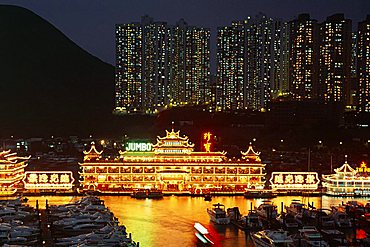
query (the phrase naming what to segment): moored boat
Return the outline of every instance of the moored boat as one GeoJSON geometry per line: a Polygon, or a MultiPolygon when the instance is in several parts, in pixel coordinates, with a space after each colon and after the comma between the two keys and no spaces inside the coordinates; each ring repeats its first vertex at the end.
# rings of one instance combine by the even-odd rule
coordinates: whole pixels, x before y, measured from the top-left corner
{"type": "Polygon", "coordinates": [[[275,205],[270,201],[265,200],[256,208],[255,209],[258,215],[259,216],[265,219],[276,219],[277,215],[277,206],[275,205]]]}
{"type": "Polygon", "coordinates": [[[300,229],[296,240],[298,245],[299,246],[316,247],[329,247],[329,244],[325,241],[323,237],[320,233],[315,227],[311,226],[304,226],[303,229],[300,229]]]}
{"type": "Polygon", "coordinates": [[[346,212],[339,211],[335,211],[331,213],[331,217],[332,217],[334,221],[336,226],[340,228],[347,228],[352,227],[352,223],[346,212]]]}
{"type": "Polygon", "coordinates": [[[258,230],[262,229],[263,225],[262,222],[258,216],[257,212],[253,210],[250,210],[247,216],[243,217],[246,223],[245,223],[248,229],[254,230],[258,230]]]}
{"type": "Polygon", "coordinates": [[[138,199],[143,199],[147,198],[152,199],[158,199],[163,198],[163,194],[162,191],[158,190],[140,189],[136,190],[135,189],[131,195],[131,197],[138,199]]]}
{"type": "Polygon", "coordinates": [[[299,213],[303,213],[303,212],[305,209],[305,204],[301,203],[300,200],[298,200],[294,199],[289,206],[285,206],[285,209],[287,213],[294,216],[299,213]]]}
{"type": "Polygon", "coordinates": [[[204,195],[204,200],[207,201],[211,201],[212,199],[212,195],[209,193],[208,193],[204,195]]]}
{"type": "Polygon", "coordinates": [[[244,192],[244,197],[247,198],[272,198],[277,197],[277,193],[275,191],[271,190],[263,190],[249,189],[244,192]]]}
{"type": "Polygon", "coordinates": [[[256,247],[278,247],[276,246],[283,247],[292,247],[294,246],[292,238],[288,236],[286,231],[280,230],[275,230],[277,231],[271,230],[263,230],[265,231],[261,231],[251,234],[251,237],[256,247]]]}
{"type": "Polygon", "coordinates": [[[217,203],[218,204],[213,204],[213,205],[212,209],[207,209],[207,213],[209,214],[210,218],[211,221],[217,224],[228,224],[230,223],[230,219],[226,214],[225,207],[223,204],[217,203]]]}

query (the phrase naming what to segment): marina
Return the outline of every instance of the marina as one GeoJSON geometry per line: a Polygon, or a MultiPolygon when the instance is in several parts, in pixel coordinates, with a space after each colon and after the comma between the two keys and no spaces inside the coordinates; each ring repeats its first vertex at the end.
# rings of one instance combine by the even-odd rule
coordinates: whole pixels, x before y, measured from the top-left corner
{"type": "Polygon", "coordinates": [[[21,244],[27,246],[38,246],[41,242],[45,246],[121,246],[128,247],[169,245],[176,246],[180,242],[185,246],[337,246],[365,246],[369,244],[370,214],[370,202],[363,198],[368,192],[370,185],[367,174],[369,170],[364,162],[355,169],[346,160],[343,166],[334,170],[336,174],[320,174],[316,172],[267,171],[266,166],[250,143],[246,152],[240,151],[241,159],[227,157],[225,152],[211,151],[207,132],[203,151],[194,151],[194,146],[187,137],[172,129],[163,137],[157,137],[157,143],[127,143],[126,150],[118,150],[117,154],[104,154],[105,149],[98,150],[93,142],[83,150],[83,161],[78,164],[79,172],[64,170],[26,170],[30,157],[19,157],[9,150],[1,152],[1,178],[2,196],[28,196],[31,211],[15,215],[20,210],[8,207],[7,200],[0,216],[4,219],[19,220],[28,215],[35,217],[37,225],[27,225],[27,220],[13,224],[11,220],[2,226],[2,242],[6,244],[21,244]],[[349,196],[357,196],[359,200],[352,200],[349,196]]]}
{"type": "Polygon", "coordinates": [[[16,198],[11,198],[0,201],[0,244],[3,246],[92,246],[110,246],[133,247],[139,247],[139,243],[135,243],[131,238],[131,234],[127,234],[125,225],[120,225],[118,220],[110,210],[104,205],[104,201],[97,197],[93,196],[87,196],[74,200],[66,204],[50,205],[47,198],[43,207],[40,207],[39,200],[33,201],[33,206],[27,204],[28,199],[16,198]]]}
{"type": "MultiPolygon", "coordinates": [[[[241,215],[247,215],[251,208],[251,204],[258,207],[266,199],[246,199],[242,196],[214,196],[211,202],[205,201],[203,197],[164,196],[163,199],[157,200],[147,199],[139,200],[126,196],[101,196],[100,198],[105,201],[105,206],[111,210],[120,223],[125,225],[135,241],[140,242],[140,246],[146,246],[150,247],[166,245],[171,246],[176,246],[180,241],[184,247],[198,246],[198,240],[195,235],[194,224],[197,222],[203,225],[213,237],[217,246],[223,246],[227,247],[238,246],[253,246],[253,242],[250,236],[250,231],[241,230],[236,226],[232,224],[224,225],[218,225],[211,222],[206,208],[211,208],[216,202],[222,204],[227,208],[238,207],[241,215]]],[[[281,196],[271,199],[280,214],[282,210],[282,203],[289,206],[292,201],[296,199],[305,204],[313,205],[318,208],[331,208],[331,206],[338,206],[347,203],[343,198],[338,198],[323,196],[323,198],[315,197],[310,198],[304,197],[281,196]]],[[[49,197],[29,197],[29,205],[33,207],[38,199],[40,208],[45,208],[45,199],[51,205],[67,204],[79,199],[79,197],[65,196],[53,196],[49,197]]],[[[341,232],[351,235],[353,228],[341,228],[341,232]]],[[[362,198],[356,201],[360,204],[366,205],[369,198],[362,198]]],[[[358,236],[360,237],[360,230],[367,230],[357,225],[358,236]]]]}

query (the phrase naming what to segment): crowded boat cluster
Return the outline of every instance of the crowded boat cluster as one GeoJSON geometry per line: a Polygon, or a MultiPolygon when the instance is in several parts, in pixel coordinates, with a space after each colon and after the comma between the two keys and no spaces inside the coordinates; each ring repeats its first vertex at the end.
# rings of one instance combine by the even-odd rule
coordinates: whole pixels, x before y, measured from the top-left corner
{"type": "Polygon", "coordinates": [[[53,237],[55,246],[112,246],[137,247],[140,245],[131,239],[131,234],[127,234],[125,226],[119,224],[118,220],[110,210],[104,205],[104,201],[98,197],[92,196],[88,196],[70,204],[51,206],[47,208],[48,220],[50,227],[52,237],[53,237]]]}
{"type": "MultiPolygon", "coordinates": [[[[370,228],[370,202],[366,204],[362,204],[356,201],[343,202],[339,205],[334,205],[329,209],[317,208],[312,204],[308,203],[307,205],[298,200],[294,200],[287,206],[281,205],[281,212],[278,212],[277,206],[270,201],[265,200],[257,207],[251,208],[246,216],[242,216],[238,207],[229,208],[225,211],[225,206],[219,203],[213,205],[213,207],[207,209],[211,222],[217,225],[222,224],[232,224],[245,231],[249,234],[256,247],[285,246],[319,246],[323,247],[336,246],[370,246],[370,238],[366,235],[370,228]]],[[[196,230],[195,234],[199,240],[207,246],[214,245],[213,237],[206,228],[197,223],[194,226],[196,230]]]]}
{"type": "Polygon", "coordinates": [[[0,200],[0,246],[40,246],[42,242],[39,222],[39,215],[35,209],[27,205],[21,198],[10,200],[0,200]]]}
{"type": "Polygon", "coordinates": [[[36,204],[36,209],[25,204],[26,200],[20,198],[0,201],[0,246],[6,246],[77,246],[100,246],[135,247],[139,247],[139,243],[135,243],[131,238],[131,234],[127,234],[125,225],[119,225],[118,220],[110,210],[104,205],[104,201],[97,197],[93,196],[86,196],[72,203],[55,206],[50,206],[46,202],[46,209],[39,209],[38,202],[36,204]]]}

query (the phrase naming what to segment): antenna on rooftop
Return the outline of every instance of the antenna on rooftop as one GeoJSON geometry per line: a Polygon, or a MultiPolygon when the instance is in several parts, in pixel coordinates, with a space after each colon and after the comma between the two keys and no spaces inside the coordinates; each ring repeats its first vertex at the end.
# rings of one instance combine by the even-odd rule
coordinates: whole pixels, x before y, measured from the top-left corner
{"type": "Polygon", "coordinates": [[[172,127],[172,131],[174,131],[174,121],[171,122],[172,127]]]}

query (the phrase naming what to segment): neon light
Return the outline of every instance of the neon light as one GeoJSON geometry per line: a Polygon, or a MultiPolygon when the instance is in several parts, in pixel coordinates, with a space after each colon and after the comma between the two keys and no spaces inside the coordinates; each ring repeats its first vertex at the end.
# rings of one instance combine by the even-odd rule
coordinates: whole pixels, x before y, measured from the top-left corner
{"type": "Polygon", "coordinates": [[[71,171],[26,171],[23,180],[25,189],[30,189],[28,190],[37,189],[72,189],[74,181],[73,175],[71,171]]]}
{"type": "Polygon", "coordinates": [[[272,189],[287,190],[299,190],[303,189],[312,190],[316,190],[320,181],[318,177],[318,173],[316,172],[273,172],[270,181],[272,188],[272,189]]]}
{"type": "Polygon", "coordinates": [[[370,171],[370,167],[369,169],[364,161],[360,164],[360,167],[357,167],[356,170],[358,172],[369,173],[370,171]]]}
{"type": "Polygon", "coordinates": [[[152,150],[152,145],[151,143],[137,142],[128,142],[126,146],[126,151],[137,152],[137,151],[144,152],[148,152],[152,150]]]}
{"type": "Polygon", "coordinates": [[[206,152],[211,152],[211,147],[212,143],[211,142],[211,138],[212,134],[209,132],[203,134],[203,139],[205,142],[203,145],[205,149],[206,152]]]}

